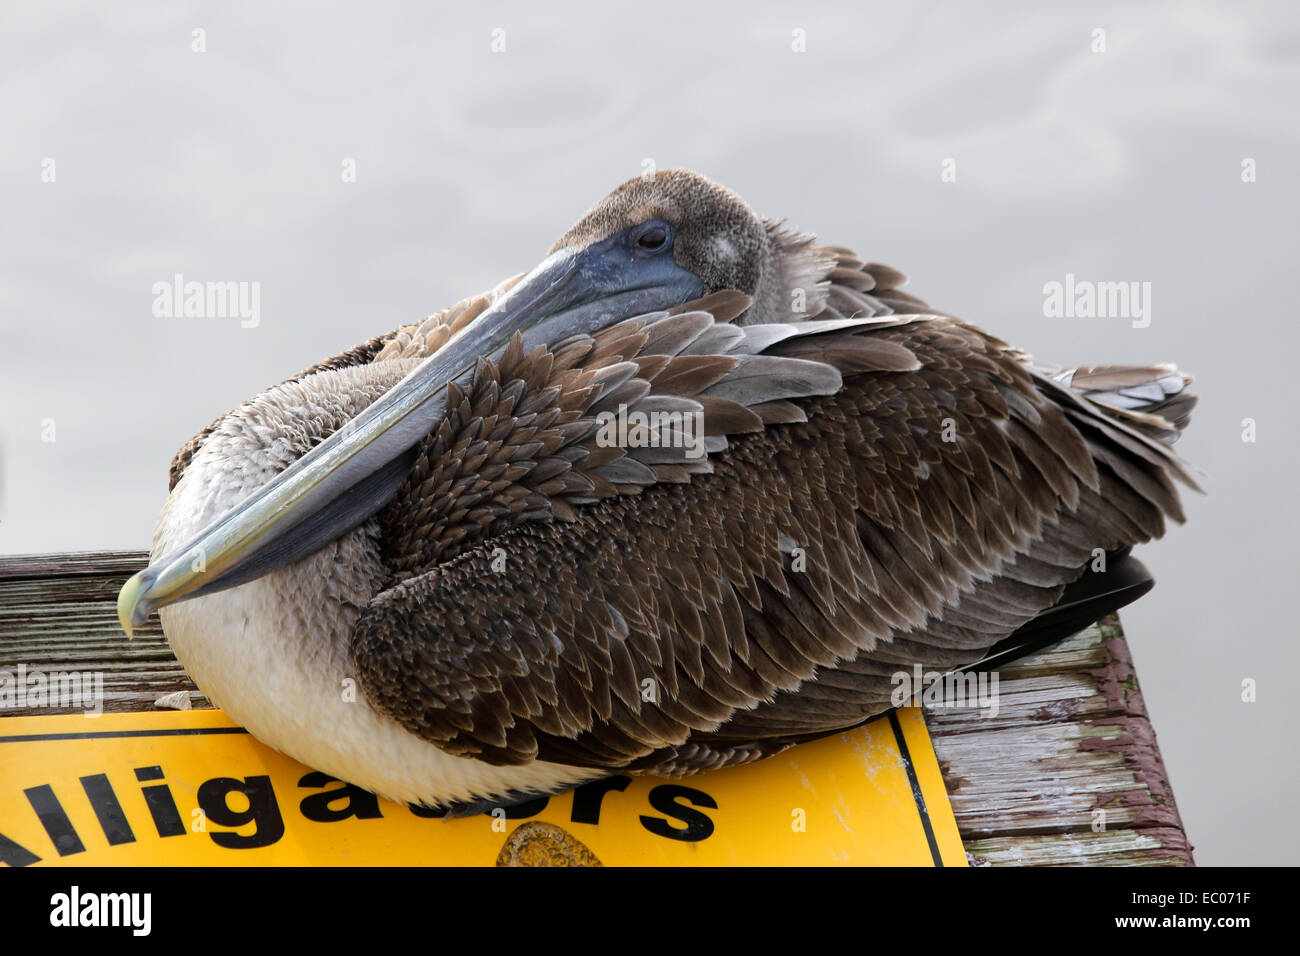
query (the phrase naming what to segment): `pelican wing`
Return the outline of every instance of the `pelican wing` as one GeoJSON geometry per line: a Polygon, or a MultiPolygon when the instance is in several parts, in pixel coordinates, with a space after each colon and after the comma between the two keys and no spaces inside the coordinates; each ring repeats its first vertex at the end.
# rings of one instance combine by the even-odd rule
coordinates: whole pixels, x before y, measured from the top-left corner
{"type": "Polygon", "coordinates": [[[1166,517],[1182,519],[1172,479],[1190,480],[1172,452],[1154,436],[1171,423],[1147,426],[1131,412],[1107,407],[1030,367],[1024,355],[978,329],[942,316],[892,314],[908,304],[889,271],[835,249],[845,271],[872,279],[834,278],[823,313],[807,321],[737,326],[744,303],[723,295],[679,312],[641,317],[525,355],[516,341],[498,363],[482,362],[467,394],[453,394],[446,422],[430,437],[413,474],[383,517],[385,551],[398,581],[374,599],[357,624],[350,650],[368,698],[403,726],[447,751],[502,764],[533,760],[676,773],[756,759],[797,742],[858,723],[890,707],[891,674],[918,664],[930,671],[965,664],[1055,604],[1098,548],[1108,552],[1161,535],[1166,517]],[[600,440],[600,414],[618,410],[699,410],[704,418],[705,454],[692,458],[671,441],[632,446],[600,440]]]}

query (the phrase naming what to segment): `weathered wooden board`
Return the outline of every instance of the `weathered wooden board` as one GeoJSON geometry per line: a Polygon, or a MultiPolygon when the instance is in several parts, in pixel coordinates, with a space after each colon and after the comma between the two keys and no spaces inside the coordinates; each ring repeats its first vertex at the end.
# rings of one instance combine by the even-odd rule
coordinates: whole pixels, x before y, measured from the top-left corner
{"type": "MultiPolygon", "coordinates": [[[[127,640],[116,617],[116,595],[125,579],[148,563],[145,551],[130,551],[0,557],[0,669],[13,671],[20,662],[44,670],[99,671],[104,673],[104,711],[149,711],[160,696],[178,691],[191,691],[194,706],[209,706],[171,652],[155,617],[137,631],[134,638],[127,640]]],[[[34,714],[32,707],[0,711],[0,715],[34,714]]],[[[57,707],[39,713],[59,713],[57,707]]]]}
{"type": "Polygon", "coordinates": [[[978,710],[932,711],[926,716],[960,830],[972,864],[1037,864],[1190,865],[1192,857],[1118,620],[1112,617],[1049,649],[999,669],[999,709],[995,718],[982,717],[978,710]]]}
{"type": "MultiPolygon", "coordinates": [[[[973,865],[1191,865],[1191,854],[1118,620],[1111,618],[1050,649],[1000,668],[996,716],[977,709],[929,709],[927,719],[969,859],[973,865]]],[[[115,598],[124,579],[145,565],[146,553],[125,551],[0,557],[0,669],[11,671],[20,663],[46,670],[102,671],[106,711],[149,710],[161,696],[181,694],[196,708],[210,706],[171,653],[155,619],[126,640],[116,619],[115,598]]],[[[32,713],[31,709],[0,710],[0,716],[32,713]]]]}

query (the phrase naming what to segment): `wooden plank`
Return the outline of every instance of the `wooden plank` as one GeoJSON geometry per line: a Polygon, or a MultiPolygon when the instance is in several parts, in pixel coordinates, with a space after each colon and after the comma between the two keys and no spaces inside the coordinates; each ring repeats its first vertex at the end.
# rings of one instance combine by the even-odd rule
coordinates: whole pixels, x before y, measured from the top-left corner
{"type": "Polygon", "coordinates": [[[145,551],[87,551],[47,554],[32,554],[0,556],[0,580],[27,578],[57,578],[82,575],[98,577],[120,575],[123,580],[144,567],[149,554],[145,551]]]}
{"type": "Polygon", "coordinates": [[[1051,648],[998,669],[998,713],[990,718],[976,708],[927,711],[927,721],[971,864],[1064,865],[1191,865],[1193,860],[1118,619],[1112,617],[1051,648]]]}
{"type": "MultiPolygon", "coordinates": [[[[926,717],[970,862],[975,865],[1191,865],[1192,857],[1118,620],[1111,618],[1053,647],[999,669],[996,716],[976,708],[927,708],[926,717]]],[[[155,618],[128,641],[117,623],[115,601],[122,582],[146,563],[145,552],[121,551],[0,557],[0,669],[13,671],[19,663],[45,670],[93,671],[103,674],[104,711],[147,711],[163,696],[183,692],[195,708],[211,707],[172,655],[155,618]]],[[[0,715],[32,714],[33,710],[10,709],[0,715]]]]}
{"type": "MultiPolygon", "coordinates": [[[[122,631],[116,615],[116,594],[128,576],[145,567],[148,553],[140,551],[0,556],[0,670],[15,671],[19,664],[43,670],[86,671],[103,673],[104,712],[151,711],[157,698],[180,691],[188,692],[195,707],[211,707],[172,653],[155,617],[128,639],[122,631]]],[[[0,710],[2,716],[80,712],[80,708],[26,708],[0,710]]]]}
{"type": "Polygon", "coordinates": [[[964,841],[971,866],[1190,866],[1192,851],[1181,829],[1144,828],[1118,830],[1094,834],[1046,834],[1034,836],[997,837],[964,841]]]}

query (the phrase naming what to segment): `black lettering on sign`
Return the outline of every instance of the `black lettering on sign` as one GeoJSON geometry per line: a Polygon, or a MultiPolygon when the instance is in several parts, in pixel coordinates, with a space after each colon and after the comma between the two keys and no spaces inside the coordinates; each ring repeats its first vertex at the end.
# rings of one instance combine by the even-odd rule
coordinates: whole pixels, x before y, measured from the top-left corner
{"type": "MultiPolygon", "coordinates": [[[[355,817],[359,819],[374,819],[382,817],[377,798],[373,793],[344,782],[342,786],[304,797],[300,803],[300,810],[304,817],[315,822],[335,822],[355,817]],[[332,805],[344,801],[345,805],[336,808],[332,805]]],[[[311,772],[301,778],[297,784],[301,787],[322,787],[330,783],[343,783],[336,778],[321,772],[311,772]]]]}
{"type": "Polygon", "coordinates": [[[84,845],[50,785],[41,785],[24,790],[30,804],[60,856],[65,856],[85,851],[84,845]]]}
{"type": "Polygon", "coordinates": [[[718,809],[718,805],[712,797],[703,791],[678,785],[658,785],[651,790],[648,799],[653,808],[687,825],[683,828],[673,827],[669,822],[660,818],[642,815],[640,821],[645,829],[655,835],[687,842],[697,842],[708,838],[714,831],[714,823],[706,814],[675,802],[681,798],[696,806],[718,809]]]}
{"type": "Polygon", "coordinates": [[[80,782],[93,809],[109,844],[116,845],[135,842],[135,837],[119,801],[105,773],[81,776],[80,782]]]}
{"type": "Polygon", "coordinates": [[[242,780],[223,777],[205,781],[198,789],[198,802],[208,820],[220,826],[238,828],[251,822],[256,824],[251,834],[213,832],[209,834],[217,845],[228,848],[244,849],[264,847],[275,843],[283,836],[285,829],[270,777],[265,775],[255,775],[242,780]],[[248,808],[239,812],[228,805],[229,796],[235,793],[242,794],[248,801],[248,808]]]}
{"type": "Polygon", "coordinates": [[[631,782],[631,777],[624,775],[616,775],[587,783],[575,789],[571,818],[571,822],[598,825],[603,799],[609,791],[623,792],[631,782]]]}
{"type": "Polygon", "coordinates": [[[13,867],[23,867],[40,861],[42,858],[0,833],[0,863],[13,867]]]}
{"type": "MultiPolygon", "coordinates": [[[[174,800],[167,785],[163,784],[141,788],[160,838],[183,835],[188,832],[182,821],[174,800]]],[[[160,766],[135,768],[135,773],[138,781],[163,780],[164,774],[160,766]]]]}
{"type": "Polygon", "coordinates": [[[444,818],[448,811],[446,807],[433,807],[416,804],[408,804],[408,808],[413,815],[422,818],[444,818]]]}

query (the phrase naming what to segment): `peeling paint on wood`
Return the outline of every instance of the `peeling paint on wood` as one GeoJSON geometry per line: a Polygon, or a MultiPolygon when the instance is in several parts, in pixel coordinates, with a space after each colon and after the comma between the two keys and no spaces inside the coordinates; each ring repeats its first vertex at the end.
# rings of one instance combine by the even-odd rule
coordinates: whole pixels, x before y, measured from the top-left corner
{"type": "Polygon", "coordinates": [[[1192,857],[1119,622],[1113,616],[1055,646],[999,669],[999,709],[995,718],[984,717],[977,708],[927,711],[927,720],[955,813],[972,865],[1192,865],[1192,857]]]}
{"type": "MultiPolygon", "coordinates": [[[[926,717],[968,855],[972,865],[1191,865],[1192,857],[1119,622],[1113,617],[1053,647],[999,669],[997,716],[989,717],[978,708],[927,710],[926,717]]],[[[144,567],[148,556],[142,550],[0,557],[0,669],[12,671],[20,662],[39,669],[102,672],[106,711],[147,711],[158,703],[188,700],[196,710],[211,706],[172,655],[155,617],[129,641],[118,627],[116,593],[127,577],[144,567]]],[[[13,709],[0,714],[32,713],[32,709],[13,709]]]]}

